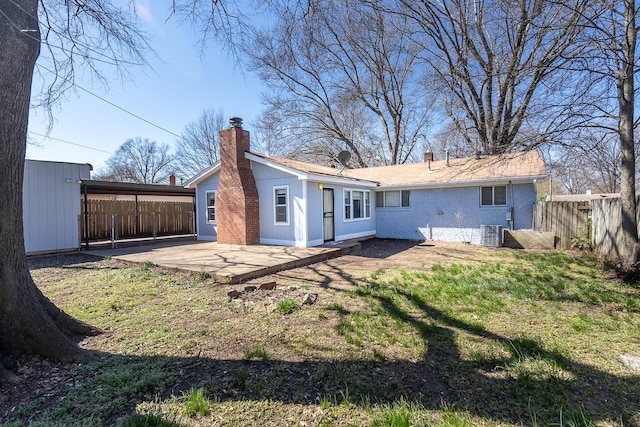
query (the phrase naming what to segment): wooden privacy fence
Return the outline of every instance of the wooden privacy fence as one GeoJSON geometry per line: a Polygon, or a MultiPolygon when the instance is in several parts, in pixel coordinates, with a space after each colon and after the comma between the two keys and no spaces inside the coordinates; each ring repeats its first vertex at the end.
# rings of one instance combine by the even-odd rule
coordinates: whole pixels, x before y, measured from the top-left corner
{"type": "MultiPolygon", "coordinates": [[[[619,198],[609,198],[605,199],[592,201],[593,211],[593,242],[596,253],[600,256],[608,258],[617,258],[621,255],[622,241],[622,231],[621,227],[622,217],[622,210],[619,198]]],[[[636,209],[637,221],[640,221],[640,197],[636,197],[636,209]]]]}
{"type": "MultiPolygon", "coordinates": [[[[560,249],[571,249],[574,238],[590,238],[595,253],[600,256],[610,258],[616,258],[620,256],[620,250],[622,242],[621,221],[621,209],[620,198],[612,197],[583,202],[556,201],[548,202],[538,202],[534,207],[534,230],[551,232],[555,234],[557,240],[556,247],[560,249]]],[[[640,215],[640,198],[636,198],[636,203],[640,215]]]]}
{"type": "Polygon", "coordinates": [[[87,200],[88,216],[85,218],[85,207],[83,202],[81,214],[81,234],[84,241],[107,240],[117,240],[125,238],[152,237],[167,235],[180,235],[195,234],[194,211],[193,204],[188,202],[128,201],[94,200],[87,200]],[[86,228],[84,222],[88,223],[86,228]]]}
{"type": "Polygon", "coordinates": [[[588,221],[591,213],[591,202],[553,201],[548,202],[542,201],[534,204],[534,219],[533,230],[543,232],[552,232],[556,237],[556,248],[561,249],[572,249],[573,238],[578,238],[590,232],[588,221]]]}

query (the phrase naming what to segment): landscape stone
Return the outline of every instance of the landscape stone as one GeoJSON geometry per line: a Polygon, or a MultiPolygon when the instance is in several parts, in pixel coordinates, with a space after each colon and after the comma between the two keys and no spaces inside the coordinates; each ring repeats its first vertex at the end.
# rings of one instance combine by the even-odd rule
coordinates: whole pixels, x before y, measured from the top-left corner
{"type": "Polygon", "coordinates": [[[235,290],[229,290],[227,294],[231,299],[235,299],[239,297],[241,294],[239,291],[235,290]]]}
{"type": "Polygon", "coordinates": [[[303,298],[302,305],[306,304],[310,305],[315,303],[317,299],[318,295],[319,294],[313,293],[306,293],[303,298]]]}
{"type": "Polygon", "coordinates": [[[276,288],[276,282],[274,281],[275,282],[270,282],[261,284],[258,289],[261,290],[275,290],[276,288]]]}

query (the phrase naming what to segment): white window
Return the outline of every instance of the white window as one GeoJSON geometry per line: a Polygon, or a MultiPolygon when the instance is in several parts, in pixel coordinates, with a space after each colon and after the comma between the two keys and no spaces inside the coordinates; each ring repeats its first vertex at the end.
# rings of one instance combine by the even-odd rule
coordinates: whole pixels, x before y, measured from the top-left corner
{"type": "Polygon", "coordinates": [[[410,190],[405,190],[399,191],[382,191],[376,193],[376,207],[410,207],[410,190]]]}
{"type": "Polygon", "coordinates": [[[216,224],[216,191],[207,191],[206,194],[206,222],[210,224],[216,224]]]}
{"type": "Polygon", "coordinates": [[[366,219],[371,217],[370,200],[370,192],[367,190],[344,190],[344,220],[366,219]]]}
{"type": "Polygon", "coordinates": [[[289,198],[288,194],[289,186],[279,186],[274,188],[274,220],[275,225],[289,225],[289,198]]]}
{"type": "Polygon", "coordinates": [[[481,187],[481,206],[507,206],[507,193],[506,186],[487,186],[485,187],[481,187]]]}

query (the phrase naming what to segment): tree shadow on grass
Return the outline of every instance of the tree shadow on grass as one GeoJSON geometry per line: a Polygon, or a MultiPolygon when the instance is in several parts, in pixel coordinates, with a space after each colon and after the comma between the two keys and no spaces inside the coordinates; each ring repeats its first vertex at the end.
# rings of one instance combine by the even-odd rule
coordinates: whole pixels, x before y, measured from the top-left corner
{"type": "MultiPolygon", "coordinates": [[[[579,413],[584,421],[637,425],[640,408],[640,380],[637,375],[617,376],[572,359],[534,339],[524,336],[509,337],[488,331],[479,325],[467,322],[430,304],[408,291],[396,288],[395,292],[407,303],[401,306],[396,299],[381,293],[366,294],[377,303],[381,314],[415,330],[425,350],[420,360],[386,360],[382,357],[365,360],[240,360],[197,357],[133,356],[97,354],[99,362],[74,369],[56,394],[46,389],[33,399],[37,403],[28,409],[15,411],[3,418],[0,410],[0,422],[33,420],[38,406],[47,407],[46,419],[68,424],[78,423],[82,420],[92,420],[94,425],[112,425],[125,413],[134,409],[137,403],[169,399],[195,387],[204,389],[208,397],[219,402],[255,401],[273,401],[285,404],[318,404],[324,400],[345,401],[366,407],[370,404],[390,404],[404,400],[414,402],[429,410],[439,410],[448,407],[496,422],[523,425],[548,425],[559,422],[562,413],[566,420],[572,412],[579,413]],[[461,333],[502,351],[491,354],[480,353],[471,358],[463,356],[458,339],[461,333]]],[[[330,275],[324,274],[321,285],[329,286],[335,275],[357,286],[355,293],[364,292],[349,274],[334,266],[330,275]]],[[[335,309],[344,325],[352,313],[345,309],[335,309]]]]}
{"type": "Polygon", "coordinates": [[[455,318],[408,294],[404,294],[420,311],[419,317],[402,309],[392,299],[380,297],[380,304],[388,314],[416,329],[426,346],[423,360],[314,360],[304,361],[266,360],[231,360],[190,357],[99,355],[99,362],[77,368],[67,390],[59,394],[57,402],[49,402],[48,417],[65,422],[90,419],[98,425],[112,425],[138,403],[169,399],[195,387],[204,389],[208,397],[219,402],[231,401],[265,401],[309,405],[324,401],[347,401],[354,405],[389,404],[405,400],[417,403],[426,409],[439,410],[448,406],[495,422],[525,425],[547,425],[558,422],[561,415],[567,419],[572,412],[579,413],[582,420],[616,422],[635,426],[640,406],[640,382],[637,376],[616,376],[570,359],[558,352],[545,349],[537,340],[504,337],[455,318]],[[461,355],[456,338],[459,330],[510,350],[507,357],[465,360],[461,355]],[[529,363],[560,368],[565,374],[529,371],[523,366],[529,363]]]}

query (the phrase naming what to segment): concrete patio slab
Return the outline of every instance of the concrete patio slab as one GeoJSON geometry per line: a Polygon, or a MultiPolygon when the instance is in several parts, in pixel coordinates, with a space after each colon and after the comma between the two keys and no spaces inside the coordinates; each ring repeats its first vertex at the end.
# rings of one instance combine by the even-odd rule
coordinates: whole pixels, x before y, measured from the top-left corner
{"type": "Polygon", "coordinates": [[[225,283],[237,283],[276,272],[309,264],[346,254],[360,247],[357,241],[337,242],[320,247],[304,248],[258,245],[243,246],[218,244],[217,242],[183,241],[179,242],[159,242],[155,244],[111,249],[88,249],[87,254],[111,258],[134,263],[150,262],[161,267],[181,271],[200,273],[203,272],[208,276],[225,283]]]}

